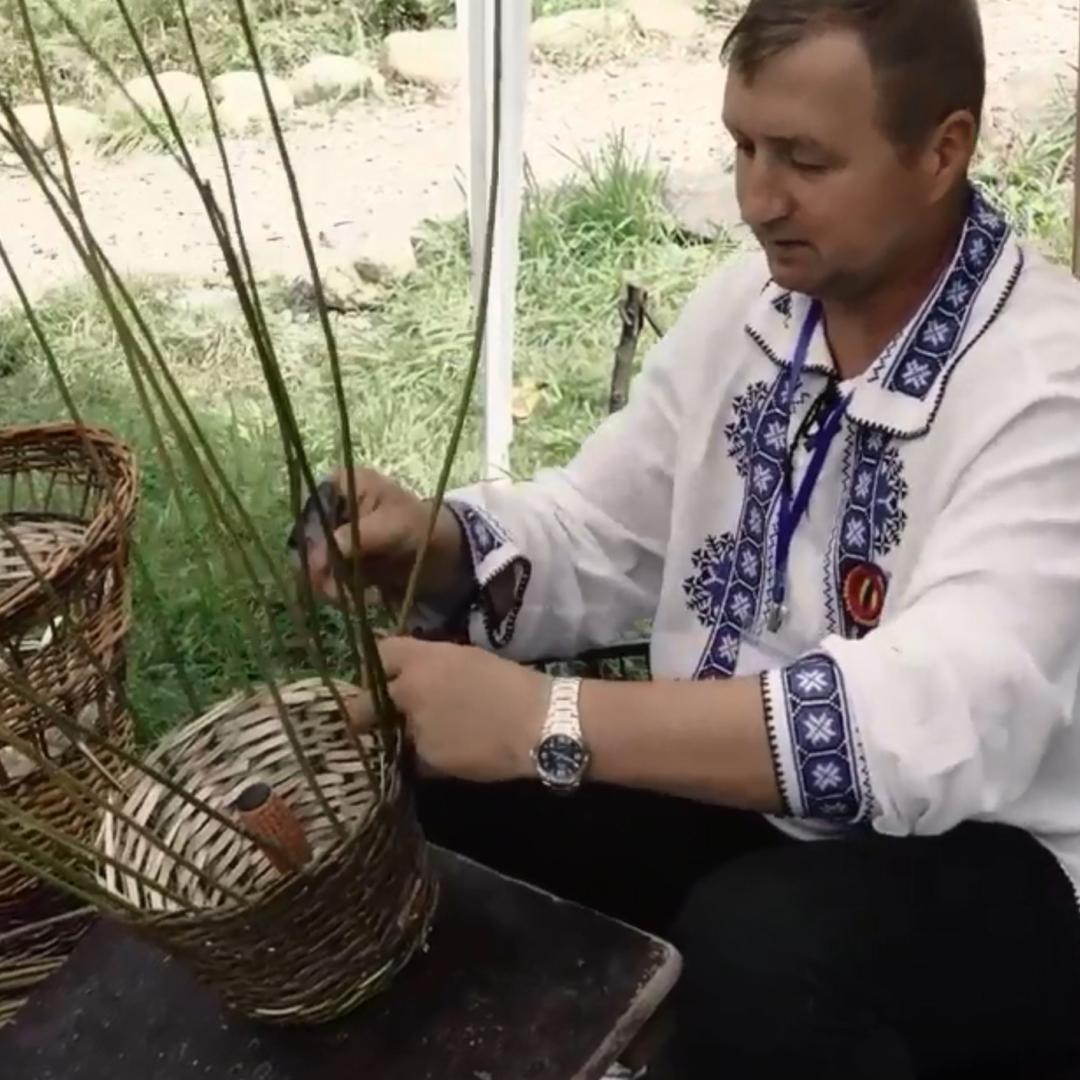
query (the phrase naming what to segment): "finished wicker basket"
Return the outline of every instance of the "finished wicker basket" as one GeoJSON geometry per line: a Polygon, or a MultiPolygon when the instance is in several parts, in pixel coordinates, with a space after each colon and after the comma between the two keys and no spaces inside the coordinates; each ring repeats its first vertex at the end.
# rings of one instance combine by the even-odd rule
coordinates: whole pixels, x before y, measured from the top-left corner
{"type": "Polygon", "coordinates": [[[311,679],[279,689],[306,762],[327,802],[324,806],[301,766],[269,689],[236,696],[165,738],[146,763],[249,829],[252,836],[240,834],[147,774],[129,774],[130,791],[119,813],[106,813],[96,847],[119,863],[102,868],[100,881],[118,901],[120,917],[138,932],[181,959],[230,1006],[251,1017],[280,1025],[334,1020],[380,992],[425,942],[437,903],[437,883],[401,767],[403,736],[395,731],[363,736],[363,753],[342,712],[359,693],[350,685],[311,679]],[[132,819],[167,845],[169,855],[130,825],[132,819]],[[245,794],[262,789],[261,807],[246,803],[245,794]]]}
{"type": "MultiPolygon", "coordinates": [[[[90,727],[125,749],[133,746],[132,722],[123,706],[125,643],[130,621],[128,553],[137,500],[137,476],[131,451],[107,432],[70,423],[0,429],[0,724],[68,775],[103,793],[107,775],[121,775],[121,765],[106,752],[75,744],[56,723],[55,713],[90,727]]],[[[77,905],[13,864],[0,858],[0,1024],[12,1013],[32,986],[64,960],[88,919],[66,917],[77,905]]],[[[48,826],[85,841],[93,837],[99,821],[69,797],[42,765],[0,738],[0,796],[48,826]]]]}

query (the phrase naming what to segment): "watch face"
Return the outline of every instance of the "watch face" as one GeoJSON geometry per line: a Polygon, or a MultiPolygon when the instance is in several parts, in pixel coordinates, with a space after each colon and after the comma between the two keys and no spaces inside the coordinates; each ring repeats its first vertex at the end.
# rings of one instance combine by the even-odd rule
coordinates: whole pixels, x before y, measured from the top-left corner
{"type": "Polygon", "coordinates": [[[586,751],[580,743],[566,735],[553,735],[543,740],[538,747],[536,757],[539,772],[544,779],[551,783],[559,785],[571,784],[579,779],[586,765],[586,751]]]}

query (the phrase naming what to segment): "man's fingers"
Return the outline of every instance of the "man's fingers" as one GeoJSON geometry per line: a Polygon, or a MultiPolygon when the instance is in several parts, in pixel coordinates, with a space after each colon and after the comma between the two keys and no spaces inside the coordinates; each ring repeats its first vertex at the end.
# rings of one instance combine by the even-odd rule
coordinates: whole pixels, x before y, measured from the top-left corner
{"type": "MultiPolygon", "coordinates": [[[[399,678],[406,663],[415,656],[415,646],[423,647],[423,643],[404,637],[391,637],[380,640],[378,646],[385,673],[390,684],[388,688],[393,699],[394,693],[393,681],[399,678]]],[[[352,729],[360,733],[372,730],[376,725],[378,717],[372,696],[369,692],[358,688],[353,688],[343,696],[346,719],[352,729]]]]}
{"type": "MultiPolygon", "coordinates": [[[[365,468],[356,468],[353,474],[355,478],[354,487],[357,509],[357,520],[374,512],[379,508],[384,483],[383,478],[373,471],[365,468]]],[[[349,501],[349,470],[340,469],[329,478],[334,487],[345,502],[344,514],[350,517],[349,501]]]]}
{"type": "MultiPolygon", "coordinates": [[[[334,542],[340,555],[340,562],[329,544],[324,540],[310,544],[304,554],[310,579],[317,593],[326,599],[336,602],[340,595],[339,574],[349,583],[354,563],[354,526],[347,523],[334,531],[334,542]]],[[[356,527],[360,542],[360,548],[364,561],[361,567],[361,577],[368,587],[381,587],[386,563],[381,558],[388,545],[392,546],[397,535],[393,521],[383,512],[377,510],[360,520],[356,527]]]]}
{"type": "Polygon", "coordinates": [[[389,680],[398,678],[406,665],[416,654],[416,649],[424,647],[424,643],[410,637],[397,636],[383,638],[379,643],[378,647],[384,670],[389,680]]]}
{"type": "Polygon", "coordinates": [[[365,691],[359,689],[355,689],[343,696],[343,701],[346,721],[351,729],[358,734],[369,732],[375,728],[378,718],[371,695],[365,691]]]}
{"type": "Polygon", "coordinates": [[[354,533],[359,542],[359,553],[366,558],[377,558],[395,554],[400,545],[402,534],[402,526],[399,516],[392,511],[385,508],[379,508],[361,516],[355,526],[351,523],[347,523],[336,530],[334,535],[340,550],[348,559],[354,555],[354,533]]]}

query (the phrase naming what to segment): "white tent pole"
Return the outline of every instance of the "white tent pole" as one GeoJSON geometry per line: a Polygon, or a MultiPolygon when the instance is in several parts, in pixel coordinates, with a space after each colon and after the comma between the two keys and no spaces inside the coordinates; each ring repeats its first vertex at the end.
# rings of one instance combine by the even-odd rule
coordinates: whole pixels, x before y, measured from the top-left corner
{"type": "MultiPolygon", "coordinates": [[[[1073,233],[1072,267],[1074,275],[1080,278],[1080,167],[1077,167],[1080,162],[1080,77],[1075,92],[1076,112],[1075,122],[1076,126],[1074,140],[1074,180],[1073,233]]],[[[1078,73],[1080,73],[1080,64],[1078,64],[1078,73]]]]}
{"type": "MultiPolygon", "coordinates": [[[[512,403],[515,332],[515,307],[524,176],[523,163],[523,135],[528,74],[532,0],[515,0],[503,4],[502,125],[498,203],[492,273],[492,286],[483,357],[484,385],[484,478],[506,478],[509,474],[509,451],[513,436],[512,403]]],[[[468,74],[464,84],[469,120],[469,212],[474,288],[478,287],[485,229],[491,153],[494,37],[493,4],[503,0],[457,0],[458,21],[466,40],[468,74]]]]}
{"type": "Polygon", "coordinates": [[[491,25],[489,0],[456,0],[458,26],[463,37],[466,55],[465,76],[462,86],[466,122],[466,151],[468,190],[468,214],[472,260],[474,300],[479,293],[481,260],[486,224],[487,191],[489,182],[490,152],[490,119],[491,109],[489,68],[491,25]]]}

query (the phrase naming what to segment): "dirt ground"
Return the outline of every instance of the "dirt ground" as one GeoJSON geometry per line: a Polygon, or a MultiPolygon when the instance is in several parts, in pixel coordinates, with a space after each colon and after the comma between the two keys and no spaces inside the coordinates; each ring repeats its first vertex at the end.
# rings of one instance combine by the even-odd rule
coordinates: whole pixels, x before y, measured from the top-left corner
{"type": "MultiPolygon", "coordinates": [[[[312,227],[326,237],[329,248],[352,248],[362,235],[382,231],[411,231],[422,218],[447,216],[462,209],[463,109],[458,97],[423,103],[358,104],[340,110],[332,120],[315,113],[290,129],[288,137],[312,227]]],[[[727,141],[718,121],[723,74],[711,47],[707,56],[665,55],[573,73],[538,67],[532,71],[525,146],[538,180],[551,181],[573,167],[567,158],[602,147],[611,134],[622,131],[633,150],[671,167],[701,172],[723,160],[727,141]]],[[[130,272],[178,274],[194,280],[219,281],[222,268],[190,183],[165,155],[142,152],[116,161],[88,156],[78,162],[77,174],[91,224],[120,267],[130,272]]],[[[1056,82],[1073,82],[1078,48],[1078,0],[983,0],[994,111],[1002,114],[1017,110],[1028,119],[1053,96],[1056,82]]],[[[259,268],[290,275],[301,273],[304,261],[270,140],[246,139],[231,143],[231,158],[242,200],[245,223],[259,268]]],[[[59,228],[27,178],[10,168],[0,171],[0,235],[28,288],[36,294],[81,272],[59,228]]],[[[224,195],[211,146],[200,151],[206,174],[224,195]]],[[[0,298],[13,295],[7,278],[0,283],[0,298]]]]}

